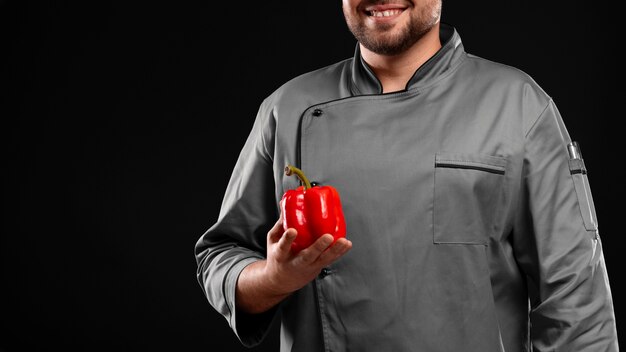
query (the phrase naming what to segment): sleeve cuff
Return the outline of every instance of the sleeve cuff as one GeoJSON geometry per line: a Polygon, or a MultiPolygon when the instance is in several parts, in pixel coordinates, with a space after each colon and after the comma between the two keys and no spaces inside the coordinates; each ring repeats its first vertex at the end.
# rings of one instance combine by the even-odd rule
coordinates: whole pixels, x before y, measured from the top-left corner
{"type": "Polygon", "coordinates": [[[225,279],[224,286],[224,295],[231,314],[230,315],[229,324],[242,344],[248,347],[253,347],[261,343],[269,331],[273,321],[277,314],[277,306],[266,312],[259,314],[249,314],[237,310],[235,298],[237,281],[239,276],[245,267],[252,263],[264,259],[261,257],[249,257],[243,259],[231,267],[225,279]]]}

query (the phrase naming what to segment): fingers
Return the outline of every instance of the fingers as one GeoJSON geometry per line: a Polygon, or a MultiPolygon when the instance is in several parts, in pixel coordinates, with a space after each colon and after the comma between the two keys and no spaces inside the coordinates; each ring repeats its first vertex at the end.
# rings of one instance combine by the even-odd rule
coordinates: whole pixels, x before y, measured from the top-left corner
{"type": "Polygon", "coordinates": [[[300,252],[300,256],[305,263],[312,263],[316,261],[322,252],[328,248],[334,239],[332,235],[328,234],[323,234],[325,235],[319,237],[312,245],[305,249],[300,252]]]}
{"type": "Polygon", "coordinates": [[[337,259],[342,256],[352,248],[352,242],[344,238],[340,238],[329,248],[320,254],[317,260],[323,265],[325,266],[333,262],[337,259]]]}
{"type": "Polygon", "coordinates": [[[270,231],[268,233],[268,237],[269,243],[267,244],[278,242],[281,238],[283,234],[284,230],[283,228],[282,213],[281,215],[270,231]]]}

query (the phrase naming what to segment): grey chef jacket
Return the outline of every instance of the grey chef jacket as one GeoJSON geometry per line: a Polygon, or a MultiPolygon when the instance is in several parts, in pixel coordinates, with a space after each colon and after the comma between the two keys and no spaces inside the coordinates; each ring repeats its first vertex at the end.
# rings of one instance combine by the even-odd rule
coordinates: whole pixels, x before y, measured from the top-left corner
{"type": "Polygon", "coordinates": [[[263,340],[273,319],[280,319],[281,351],[475,351],[479,352],[556,351],[618,351],[613,304],[586,169],[582,159],[570,159],[566,146],[571,140],[553,100],[529,76],[520,70],[466,53],[456,29],[443,23],[440,32],[443,47],[415,73],[403,91],[382,94],[381,85],[356,48],[354,57],[302,75],[284,84],[262,102],[253,126],[232,173],[217,221],[199,239],[195,247],[198,279],[211,306],[223,315],[244,346],[255,346],[263,340]],[[298,165],[311,181],[335,186],[341,197],[352,250],[320,273],[314,280],[267,313],[252,316],[235,309],[235,285],[243,267],[266,256],[266,234],[278,218],[282,193],[299,185],[296,177],[282,174],[287,163],[298,165]]]}

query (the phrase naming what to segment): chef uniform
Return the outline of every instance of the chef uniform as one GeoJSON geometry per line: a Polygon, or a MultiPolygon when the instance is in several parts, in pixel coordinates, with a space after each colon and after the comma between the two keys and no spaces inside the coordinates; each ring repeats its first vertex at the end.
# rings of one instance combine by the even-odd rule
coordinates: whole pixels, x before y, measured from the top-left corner
{"type": "Polygon", "coordinates": [[[515,68],[466,53],[456,29],[443,23],[440,30],[442,48],[415,72],[403,91],[383,94],[381,84],[361,56],[358,45],[354,57],[295,78],[285,83],[264,100],[231,176],[217,221],[199,239],[195,247],[199,282],[212,307],[222,314],[244,346],[254,346],[262,342],[275,318],[280,325],[281,351],[468,351],[491,352],[546,351],[618,351],[614,311],[587,171],[579,148],[572,142],[553,100],[527,74],[515,68]],[[341,196],[352,250],[328,267],[313,281],[264,314],[252,315],[236,310],[235,289],[239,274],[246,265],[265,257],[267,232],[279,217],[279,200],[285,191],[298,187],[298,179],[282,172],[286,164],[297,165],[311,181],[334,186],[341,196]]]}

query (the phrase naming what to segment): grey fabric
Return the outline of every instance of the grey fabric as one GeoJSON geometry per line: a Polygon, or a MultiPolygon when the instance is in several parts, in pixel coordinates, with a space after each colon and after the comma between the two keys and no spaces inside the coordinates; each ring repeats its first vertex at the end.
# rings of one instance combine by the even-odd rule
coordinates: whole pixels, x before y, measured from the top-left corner
{"type": "Polygon", "coordinates": [[[380,84],[362,59],[357,46],[354,57],[303,75],[283,84],[261,104],[254,125],[232,173],[218,221],[199,238],[195,250],[198,266],[198,279],[211,305],[225,317],[243,344],[251,347],[262,341],[274,317],[281,322],[281,351],[479,351],[483,352],[552,351],[618,351],[613,305],[587,173],[572,173],[566,145],[571,141],[554,101],[525,72],[466,53],[455,28],[442,23],[442,49],[416,72],[404,91],[380,95],[380,84]],[[298,165],[312,181],[335,186],[342,197],[348,234],[354,248],[330,267],[330,274],[319,277],[260,318],[244,314],[234,308],[236,280],[244,265],[265,255],[265,236],[278,217],[278,202],[285,191],[298,186],[297,179],[282,175],[287,162],[298,165]]]}

